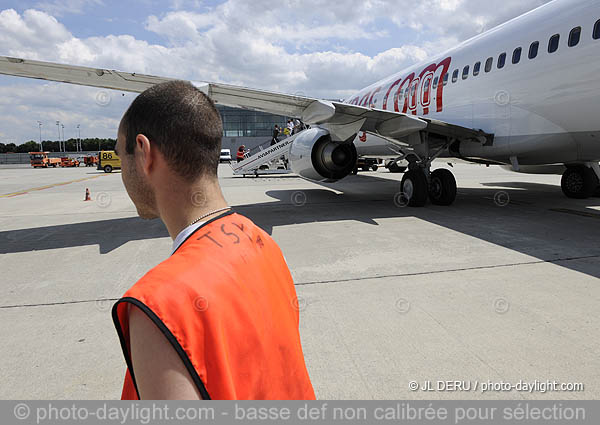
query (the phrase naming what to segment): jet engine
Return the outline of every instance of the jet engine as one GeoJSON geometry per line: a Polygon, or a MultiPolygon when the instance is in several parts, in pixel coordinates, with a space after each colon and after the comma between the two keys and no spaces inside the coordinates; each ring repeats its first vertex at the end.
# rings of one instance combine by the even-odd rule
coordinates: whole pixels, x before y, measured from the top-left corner
{"type": "Polygon", "coordinates": [[[357,161],[357,153],[356,148],[352,142],[334,142],[326,129],[316,127],[306,130],[299,134],[292,143],[289,156],[292,171],[300,176],[314,181],[325,182],[333,182],[341,179],[350,174],[354,168],[357,161]]]}

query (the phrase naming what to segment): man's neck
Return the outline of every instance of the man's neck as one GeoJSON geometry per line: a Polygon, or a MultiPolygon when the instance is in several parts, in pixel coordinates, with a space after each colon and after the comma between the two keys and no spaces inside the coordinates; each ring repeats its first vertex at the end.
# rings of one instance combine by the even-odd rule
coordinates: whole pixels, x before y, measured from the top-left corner
{"type": "Polygon", "coordinates": [[[181,191],[169,190],[165,190],[159,198],[157,195],[157,202],[159,206],[160,217],[165,224],[169,233],[170,237],[174,240],[180,232],[196,220],[201,221],[207,221],[217,216],[224,211],[221,210],[228,206],[217,182],[203,182],[201,184],[190,186],[181,191]]]}

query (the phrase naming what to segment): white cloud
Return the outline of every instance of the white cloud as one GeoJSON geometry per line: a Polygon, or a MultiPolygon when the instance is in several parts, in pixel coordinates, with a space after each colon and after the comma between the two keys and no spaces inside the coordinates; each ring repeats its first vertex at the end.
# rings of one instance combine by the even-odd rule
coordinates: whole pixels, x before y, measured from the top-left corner
{"type": "MultiPolygon", "coordinates": [[[[65,6],[51,14],[38,10],[27,10],[20,14],[10,8],[0,12],[0,54],[81,65],[102,67],[195,80],[218,81],[278,91],[330,98],[345,98],[353,92],[409,65],[448,48],[465,39],[542,4],[548,0],[433,0],[429,2],[369,0],[350,0],[343,2],[320,0],[287,1],[257,0],[253,1],[229,0],[217,7],[201,9],[202,3],[179,1],[171,3],[174,11],[141,19],[145,28],[165,40],[153,43],[126,35],[102,35],[86,38],[75,37],[56,17],[67,10],[79,11],[101,0],[72,0],[65,2],[46,2],[44,7],[49,11],[52,4],[65,6]],[[390,46],[390,37],[397,38],[396,47],[384,50],[377,47],[380,40],[390,46]],[[356,43],[370,46],[371,54],[354,50],[356,43]],[[403,41],[396,33],[410,38],[403,41]]],[[[78,122],[88,117],[87,128],[99,130],[98,136],[112,136],[106,133],[118,118],[118,113],[108,114],[106,109],[97,109],[93,101],[81,100],[82,90],[60,85],[20,85],[15,81],[16,92],[3,86],[1,96],[16,96],[21,88],[24,94],[17,96],[22,105],[31,108],[20,117],[4,102],[0,102],[0,129],[37,121],[36,113],[48,116],[47,121],[63,113],[62,121],[73,115],[78,122]],[[74,96],[67,102],[55,103],[64,96],[74,96]],[[50,110],[46,102],[54,102],[55,110],[50,110]],[[21,87],[37,87],[39,92],[21,87]]],[[[118,104],[122,112],[127,104],[118,104]]]]}
{"type": "Polygon", "coordinates": [[[83,14],[84,12],[89,6],[100,5],[100,6],[104,4],[102,0],[56,0],[52,1],[41,1],[36,4],[36,8],[55,16],[63,16],[67,14],[83,14]]]}
{"type": "Polygon", "coordinates": [[[169,13],[161,19],[153,15],[148,18],[146,24],[146,29],[166,37],[174,43],[181,42],[190,41],[198,38],[199,32],[203,29],[213,26],[214,22],[209,16],[196,13],[186,12],[169,13]]]}
{"type": "Polygon", "coordinates": [[[195,9],[199,8],[202,4],[202,0],[171,0],[171,9],[178,10],[187,9],[191,9],[189,8],[195,9]]]}
{"type": "MultiPolygon", "coordinates": [[[[16,56],[21,55],[36,59],[44,56],[44,50],[55,47],[60,43],[73,37],[68,30],[53,17],[43,12],[34,10],[26,10],[21,17],[14,9],[8,9],[0,12],[0,45],[3,49],[8,49],[8,53],[16,56]]],[[[45,53],[50,56],[50,51],[45,53]]]]}
{"type": "Polygon", "coordinates": [[[116,137],[116,132],[121,115],[128,105],[134,99],[134,94],[122,94],[118,92],[78,86],[70,86],[54,83],[32,84],[21,83],[9,86],[0,86],[0,127],[3,133],[0,142],[5,143],[9,140],[18,140],[19,143],[31,140],[37,141],[39,137],[38,121],[42,122],[42,136],[44,140],[57,140],[58,136],[56,121],[60,121],[65,127],[65,138],[77,137],[76,125],[81,125],[81,137],[116,137]]]}

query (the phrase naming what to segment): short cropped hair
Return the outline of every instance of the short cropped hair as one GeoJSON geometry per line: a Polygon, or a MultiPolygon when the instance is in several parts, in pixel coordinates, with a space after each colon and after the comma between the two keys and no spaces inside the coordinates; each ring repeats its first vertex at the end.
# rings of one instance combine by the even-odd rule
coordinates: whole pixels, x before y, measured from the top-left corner
{"type": "Polygon", "coordinates": [[[173,170],[185,180],[192,181],[200,177],[216,177],[219,160],[223,129],[220,115],[211,99],[189,82],[175,80],[155,85],[141,93],[132,103],[122,118],[120,130],[125,137],[126,154],[133,154],[137,135],[144,134],[152,144],[155,144],[173,170]]]}

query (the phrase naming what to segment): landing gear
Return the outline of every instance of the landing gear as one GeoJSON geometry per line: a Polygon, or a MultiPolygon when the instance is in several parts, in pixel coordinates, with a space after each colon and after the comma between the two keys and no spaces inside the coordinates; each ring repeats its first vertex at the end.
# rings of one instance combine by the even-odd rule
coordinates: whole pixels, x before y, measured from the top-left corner
{"type": "Polygon", "coordinates": [[[386,164],[386,168],[392,173],[403,173],[406,171],[407,167],[398,165],[397,161],[393,160],[395,161],[390,161],[386,164]]]}
{"type": "Polygon", "coordinates": [[[403,177],[401,183],[401,190],[408,201],[408,205],[414,207],[421,207],[425,205],[428,197],[428,182],[424,171],[419,168],[415,168],[406,172],[403,177]]]}
{"type": "Polygon", "coordinates": [[[437,205],[446,206],[451,205],[455,200],[457,192],[457,188],[456,181],[452,173],[446,169],[436,169],[431,174],[429,184],[429,198],[433,204],[437,205]]]}
{"type": "MultiPolygon", "coordinates": [[[[412,135],[412,150],[407,152],[399,152],[403,155],[392,163],[399,168],[398,160],[403,160],[408,163],[408,168],[403,177],[401,184],[401,193],[409,206],[418,207],[424,206],[428,199],[435,205],[446,206],[450,205],[455,201],[457,193],[456,181],[452,172],[446,169],[439,169],[431,171],[432,162],[443,153],[448,151],[451,145],[455,142],[455,138],[448,138],[445,143],[432,152],[429,147],[428,135],[425,131],[412,135]]],[[[389,163],[385,166],[393,172],[395,167],[391,167],[389,163]]]]}
{"type": "Polygon", "coordinates": [[[408,205],[414,207],[421,207],[425,205],[428,198],[435,205],[447,206],[452,204],[456,198],[457,190],[456,180],[451,172],[446,169],[438,169],[431,172],[428,179],[425,171],[420,167],[407,171],[404,175],[401,184],[401,190],[405,197],[408,201],[408,205]]]}
{"type": "Polygon", "coordinates": [[[563,174],[561,181],[561,187],[563,192],[567,197],[577,199],[585,199],[593,196],[600,183],[594,171],[590,168],[584,165],[568,167],[566,171],[563,174]]]}

